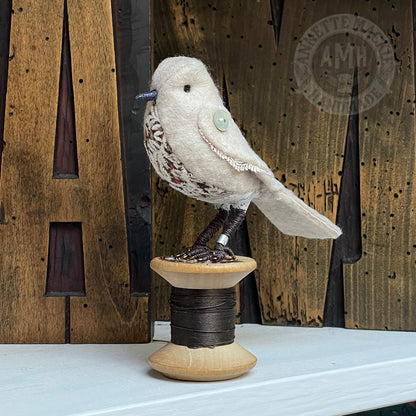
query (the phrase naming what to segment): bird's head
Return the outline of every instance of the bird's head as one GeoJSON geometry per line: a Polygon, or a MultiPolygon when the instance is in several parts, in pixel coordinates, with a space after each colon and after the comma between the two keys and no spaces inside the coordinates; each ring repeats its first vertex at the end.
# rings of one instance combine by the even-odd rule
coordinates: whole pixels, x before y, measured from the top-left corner
{"type": "Polygon", "coordinates": [[[221,104],[222,100],[216,87],[204,64],[199,59],[188,57],[179,56],[175,57],[167,58],[161,62],[153,74],[150,92],[138,95],[135,99],[141,99],[152,100],[157,103],[160,109],[171,109],[177,113],[186,116],[192,114],[196,115],[206,103],[213,102],[221,104]]]}

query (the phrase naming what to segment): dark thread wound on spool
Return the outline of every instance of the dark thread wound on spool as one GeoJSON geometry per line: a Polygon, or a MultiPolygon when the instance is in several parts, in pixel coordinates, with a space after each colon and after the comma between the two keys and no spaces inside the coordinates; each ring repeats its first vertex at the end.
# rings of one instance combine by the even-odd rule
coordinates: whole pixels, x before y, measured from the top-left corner
{"type": "Polygon", "coordinates": [[[234,288],[220,289],[186,289],[173,287],[170,300],[171,312],[171,335],[172,343],[185,346],[189,348],[213,348],[219,346],[231,344],[234,342],[235,328],[236,294],[234,288]]]}

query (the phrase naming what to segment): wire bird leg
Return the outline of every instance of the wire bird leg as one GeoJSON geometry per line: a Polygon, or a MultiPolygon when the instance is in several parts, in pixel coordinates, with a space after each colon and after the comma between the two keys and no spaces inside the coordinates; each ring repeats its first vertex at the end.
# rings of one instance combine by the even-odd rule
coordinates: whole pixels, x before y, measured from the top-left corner
{"type": "Polygon", "coordinates": [[[177,253],[174,257],[179,260],[192,261],[202,262],[210,260],[213,256],[213,251],[206,245],[213,237],[216,233],[224,224],[226,220],[228,215],[227,211],[223,209],[219,209],[217,214],[215,217],[198,237],[192,247],[185,248],[177,253]]]}
{"type": "MultiPolygon", "coordinates": [[[[229,213],[224,226],[222,234],[226,236],[228,241],[245,219],[246,214],[246,210],[232,208],[229,213]]],[[[235,256],[231,249],[219,241],[217,241],[213,252],[213,256],[210,260],[214,262],[219,262],[223,260],[227,260],[227,256],[231,257],[233,260],[237,260],[235,256]]]]}
{"type": "Polygon", "coordinates": [[[220,242],[216,243],[214,250],[210,249],[207,244],[214,236],[221,227],[223,227],[223,234],[228,240],[237,229],[243,221],[245,217],[246,211],[239,209],[233,209],[229,212],[220,208],[216,216],[198,237],[192,247],[186,248],[177,253],[174,258],[180,261],[205,262],[206,261],[218,262],[225,261],[235,261],[236,257],[230,248],[220,242]]]}

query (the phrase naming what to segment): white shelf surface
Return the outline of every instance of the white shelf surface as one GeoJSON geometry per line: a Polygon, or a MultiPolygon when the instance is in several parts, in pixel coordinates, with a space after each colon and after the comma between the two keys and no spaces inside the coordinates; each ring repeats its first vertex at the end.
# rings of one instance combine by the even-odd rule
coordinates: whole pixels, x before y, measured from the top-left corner
{"type": "Polygon", "coordinates": [[[150,369],[147,360],[149,355],[164,345],[170,338],[170,324],[158,322],[155,329],[155,341],[149,344],[89,345],[0,345],[0,416],[93,416],[97,415],[114,416],[138,415],[143,416],[210,416],[235,415],[276,416],[342,415],[416,400],[416,333],[377,331],[349,330],[330,328],[303,328],[242,325],[236,327],[236,341],[258,357],[257,366],[246,375],[237,379],[219,382],[182,382],[168,379],[150,369]]]}

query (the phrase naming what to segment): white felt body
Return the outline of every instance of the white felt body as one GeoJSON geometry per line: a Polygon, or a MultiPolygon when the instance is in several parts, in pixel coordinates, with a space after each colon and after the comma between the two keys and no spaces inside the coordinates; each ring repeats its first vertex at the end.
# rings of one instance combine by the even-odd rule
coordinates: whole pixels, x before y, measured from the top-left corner
{"type": "MultiPolygon", "coordinates": [[[[204,65],[196,58],[177,57],[164,59],[155,72],[150,86],[158,91],[156,106],[165,137],[175,156],[191,175],[197,180],[224,191],[210,196],[189,195],[227,209],[231,206],[246,209],[252,200],[274,225],[285,234],[302,236],[310,238],[337,238],[342,231],[328,219],[308,206],[277,180],[266,164],[251,148],[223,104],[219,93],[204,65]],[[214,125],[213,114],[220,109],[229,114],[230,126],[226,131],[221,131],[214,125]],[[191,86],[190,92],[185,92],[183,87],[187,84],[191,86]]],[[[153,103],[149,103],[146,110],[147,115],[153,103]]],[[[153,163],[156,171],[161,169],[153,163]]]]}

